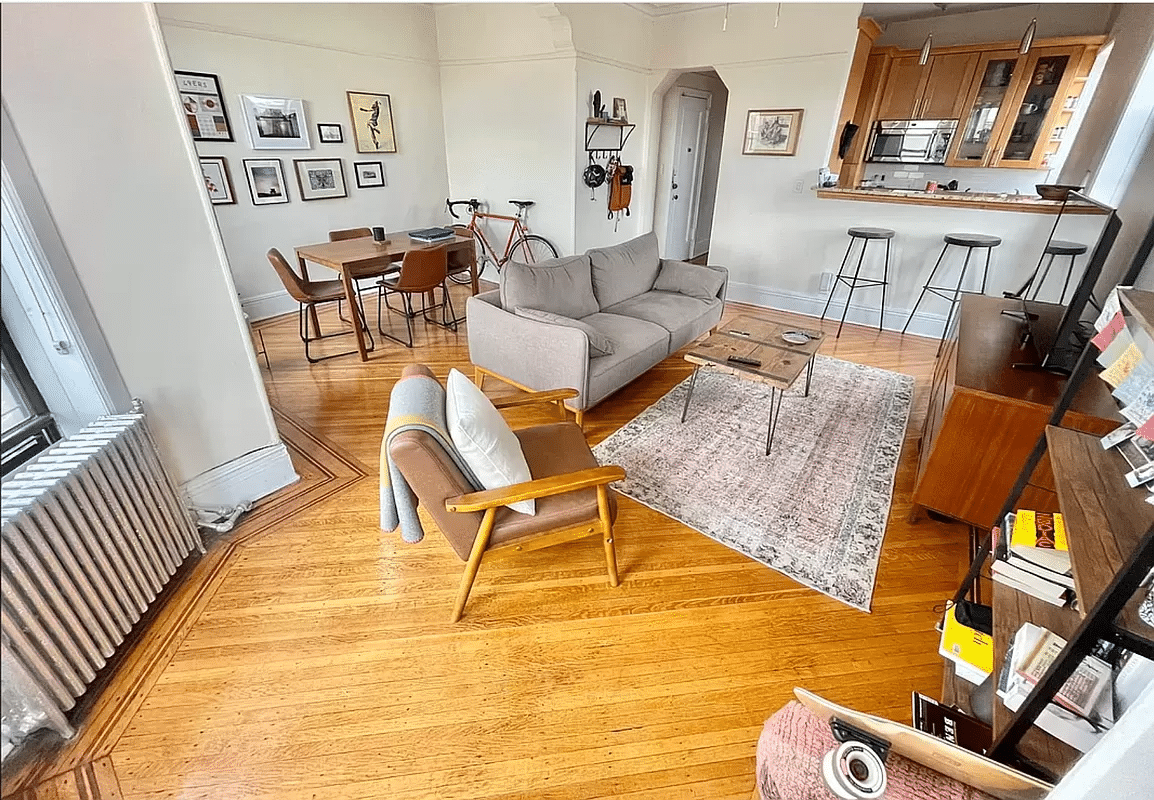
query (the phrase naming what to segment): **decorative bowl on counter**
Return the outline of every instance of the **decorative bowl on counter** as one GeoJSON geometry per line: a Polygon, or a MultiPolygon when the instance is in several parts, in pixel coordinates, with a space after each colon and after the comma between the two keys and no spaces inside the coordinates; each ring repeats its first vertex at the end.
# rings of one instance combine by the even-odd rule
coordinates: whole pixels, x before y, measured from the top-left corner
{"type": "Polygon", "coordinates": [[[1039,184],[1034,187],[1042,199],[1058,201],[1066,201],[1070,192],[1075,191],[1080,191],[1083,187],[1079,185],[1053,184],[1039,184]]]}

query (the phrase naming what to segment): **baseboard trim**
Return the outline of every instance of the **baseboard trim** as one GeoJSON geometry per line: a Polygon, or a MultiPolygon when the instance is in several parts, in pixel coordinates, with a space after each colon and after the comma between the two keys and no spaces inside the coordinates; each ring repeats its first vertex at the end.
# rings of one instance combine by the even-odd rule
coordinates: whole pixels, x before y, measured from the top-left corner
{"type": "MultiPolygon", "coordinates": [[[[242,310],[247,314],[250,322],[254,322],[285,315],[291,313],[297,313],[299,305],[284,289],[272,292],[241,299],[242,310]]],[[[376,293],[377,286],[367,284],[362,284],[361,292],[362,296],[376,293]]]]}
{"type": "MultiPolygon", "coordinates": [[[[730,281],[727,288],[727,299],[767,308],[789,311],[812,317],[819,317],[826,302],[826,297],[773,289],[757,285],[730,281]]],[[[945,315],[919,312],[912,318],[906,333],[923,337],[936,339],[940,337],[946,321],[945,315]]],[[[845,321],[876,328],[878,322],[878,310],[876,306],[850,304],[845,321]]],[[[886,308],[884,330],[900,331],[909,315],[909,309],[891,307],[886,308]]],[[[835,297],[826,315],[827,319],[839,320],[845,304],[844,298],[835,297]]]]}
{"type": "Polygon", "coordinates": [[[293,466],[287,449],[283,442],[279,442],[248,453],[198,475],[183,484],[182,489],[192,505],[205,508],[232,507],[244,503],[252,502],[300,480],[293,466]]]}

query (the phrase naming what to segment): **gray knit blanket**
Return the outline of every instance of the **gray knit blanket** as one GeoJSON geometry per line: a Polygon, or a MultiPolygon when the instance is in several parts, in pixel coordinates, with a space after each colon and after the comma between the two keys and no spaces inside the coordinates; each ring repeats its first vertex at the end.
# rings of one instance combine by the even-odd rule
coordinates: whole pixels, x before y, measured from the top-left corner
{"type": "Polygon", "coordinates": [[[473,473],[461,458],[452,442],[448,431],[445,412],[446,393],[439,381],[426,375],[417,374],[404,377],[398,381],[391,392],[385,432],[380,453],[380,528],[391,532],[400,527],[402,540],[413,543],[423,540],[424,531],[417,512],[418,500],[404,476],[389,456],[389,445],[393,437],[405,431],[423,431],[438,441],[474,488],[481,486],[473,473]]]}

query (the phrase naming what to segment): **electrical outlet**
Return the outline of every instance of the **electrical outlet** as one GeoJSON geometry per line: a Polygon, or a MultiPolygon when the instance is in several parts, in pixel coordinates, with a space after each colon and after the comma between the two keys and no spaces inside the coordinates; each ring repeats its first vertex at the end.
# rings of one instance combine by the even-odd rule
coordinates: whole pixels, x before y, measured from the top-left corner
{"type": "Polygon", "coordinates": [[[823,271],[820,275],[820,284],[819,291],[823,292],[828,292],[832,287],[834,280],[834,273],[827,271],[823,271]]]}
{"type": "Polygon", "coordinates": [[[793,189],[794,193],[803,193],[804,189],[804,179],[798,179],[795,183],[793,189]]]}

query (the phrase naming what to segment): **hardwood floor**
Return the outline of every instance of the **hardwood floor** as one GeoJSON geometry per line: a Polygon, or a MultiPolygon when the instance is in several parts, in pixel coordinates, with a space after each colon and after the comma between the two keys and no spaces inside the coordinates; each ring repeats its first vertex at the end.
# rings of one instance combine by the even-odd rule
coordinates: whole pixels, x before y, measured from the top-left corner
{"type": "MultiPolygon", "coordinates": [[[[278,424],[303,481],[261,502],[233,533],[216,541],[142,637],[81,723],[77,738],[22,770],[5,772],[4,794],[30,798],[334,798],[525,800],[748,798],[752,792],[755,743],[763,723],[800,686],[861,710],[908,722],[911,689],[939,696],[941,672],[933,608],[953,592],[966,564],[965,529],[929,520],[908,524],[917,443],[937,342],[847,325],[840,340],[827,339],[822,353],[913,375],[918,382],[870,615],[808,589],[624,497],[615,536],[623,585],[609,588],[596,539],[484,561],[462,622],[446,623],[463,565],[430,522],[425,540],[413,546],[378,528],[377,463],[389,392],[405,363],[425,362],[441,377],[452,367],[469,370],[466,336],[419,324],[414,351],[380,340],[366,364],[352,356],[308,366],[291,316],[261,325],[272,368],[263,372],[278,424]]],[[[690,365],[675,355],[586,415],[589,441],[599,442],[690,374],[690,365]]],[[[549,411],[509,412],[514,427],[552,419],[549,411]]],[[[803,318],[733,305],[729,311],[797,321],[803,318]]],[[[349,338],[324,345],[346,350],[349,338]]],[[[337,325],[333,309],[321,321],[337,325]]]]}

